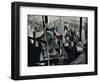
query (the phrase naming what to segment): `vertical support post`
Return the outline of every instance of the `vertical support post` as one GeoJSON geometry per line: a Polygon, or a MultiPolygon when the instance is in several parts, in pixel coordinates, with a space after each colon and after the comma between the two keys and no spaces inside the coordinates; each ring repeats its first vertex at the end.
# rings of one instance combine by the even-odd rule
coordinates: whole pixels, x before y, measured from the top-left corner
{"type": "Polygon", "coordinates": [[[46,25],[48,22],[48,18],[49,17],[45,16],[45,21],[46,25]]]}
{"type": "Polygon", "coordinates": [[[36,46],[36,35],[34,30],[33,34],[34,42],[34,46],[36,46]]]}
{"type": "Polygon", "coordinates": [[[48,44],[47,39],[46,30],[48,22],[48,16],[42,16],[43,21],[44,33],[45,39],[47,46],[46,53],[47,51],[47,58],[48,60],[47,61],[49,67],[50,64],[49,59],[48,48],[48,44]]]}
{"type": "Polygon", "coordinates": [[[82,32],[82,17],[80,17],[80,39],[79,39],[81,42],[82,32]]]}

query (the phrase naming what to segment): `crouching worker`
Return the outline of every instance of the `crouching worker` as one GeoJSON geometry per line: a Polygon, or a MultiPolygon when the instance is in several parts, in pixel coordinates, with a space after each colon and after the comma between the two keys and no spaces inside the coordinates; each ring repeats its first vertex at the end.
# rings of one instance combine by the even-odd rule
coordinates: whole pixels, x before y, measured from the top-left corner
{"type": "Polygon", "coordinates": [[[77,54],[77,56],[75,60],[71,63],[71,65],[78,64],[86,64],[86,54],[84,50],[84,46],[82,42],[78,42],[76,46],[77,52],[76,56],[77,54]]]}

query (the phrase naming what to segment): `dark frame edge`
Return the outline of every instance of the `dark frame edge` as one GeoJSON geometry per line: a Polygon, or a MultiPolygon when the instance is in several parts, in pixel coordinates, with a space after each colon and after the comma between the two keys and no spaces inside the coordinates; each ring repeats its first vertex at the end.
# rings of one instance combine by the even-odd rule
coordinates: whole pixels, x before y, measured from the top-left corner
{"type": "Polygon", "coordinates": [[[32,75],[28,76],[21,76],[15,80],[28,80],[31,79],[29,80],[34,79],[43,79],[48,78],[46,79],[53,78],[59,78],[72,77],[77,77],[86,76],[90,76],[97,75],[96,72],[86,72],[82,73],[71,73],[65,74],[67,73],[63,74],[54,74],[46,75],[42,75],[30,76],[32,75]]]}
{"type": "Polygon", "coordinates": [[[17,17],[19,13],[19,9],[17,5],[16,7],[16,3],[12,2],[14,3],[11,3],[11,79],[16,80],[19,78],[19,58],[18,60],[19,56],[19,38],[18,40],[19,36],[19,32],[18,34],[19,27],[18,26],[19,24],[18,23],[19,17],[17,17]],[[17,13],[16,14],[16,12],[17,12],[17,13]]]}
{"type": "Polygon", "coordinates": [[[88,10],[94,10],[98,7],[94,6],[90,6],[80,5],[75,5],[63,4],[59,4],[47,3],[43,3],[29,2],[23,2],[19,1],[21,2],[17,1],[13,1],[15,2],[11,2],[17,4],[19,6],[27,6],[34,7],[32,6],[36,7],[43,7],[54,8],[58,8],[67,9],[65,8],[70,9],[75,9],[88,10]],[[38,5],[39,6],[37,6],[37,5],[38,5]]]}
{"type": "Polygon", "coordinates": [[[15,65],[14,67],[15,62],[14,59],[15,61],[14,57],[15,59],[14,54],[14,35],[15,37],[14,33],[15,32],[14,29],[15,20],[14,22],[15,12],[14,13],[15,7],[14,9],[15,5],[14,3],[11,3],[11,78],[14,79],[16,74],[15,73],[15,65]]]}
{"type": "Polygon", "coordinates": [[[93,17],[95,17],[94,22],[95,26],[94,24],[94,31],[95,29],[94,33],[95,31],[94,36],[95,37],[94,40],[95,47],[94,51],[95,57],[94,56],[95,60],[95,64],[94,62],[95,66],[94,69],[95,67],[94,71],[95,69],[95,74],[98,75],[98,7],[95,7],[94,11],[95,15],[94,13],[95,16],[93,17]]]}

